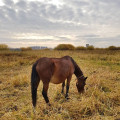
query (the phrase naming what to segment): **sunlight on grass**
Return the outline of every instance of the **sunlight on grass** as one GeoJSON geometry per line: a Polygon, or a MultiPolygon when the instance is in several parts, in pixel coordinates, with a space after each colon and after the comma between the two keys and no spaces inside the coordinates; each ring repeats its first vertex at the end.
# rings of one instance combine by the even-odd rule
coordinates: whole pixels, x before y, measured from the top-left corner
{"type": "Polygon", "coordinates": [[[111,51],[71,51],[60,51],[40,50],[38,51],[21,51],[23,52],[6,51],[0,52],[0,96],[1,94],[0,101],[0,119],[3,120],[68,120],[119,120],[120,118],[120,63],[119,65],[120,57],[120,51],[113,52],[111,51]],[[69,55],[73,57],[73,58],[78,64],[86,76],[88,76],[87,82],[85,88],[85,93],[80,95],[77,91],[75,84],[76,83],[75,76],[73,75],[70,86],[70,90],[69,95],[70,99],[68,100],[65,99],[65,94],[61,94],[61,85],[50,84],[48,92],[49,99],[52,106],[48,107],[45,103],[44,99],[42,96],[42,83],[41,81],[38,90],[37,103],[36,110],[36,114],[34,115],[32,110],[31,95],[31,90],[30,81],[32,64],[39,58],[44,56],[49,57],[61,57],[65,55],[69,55]]]}

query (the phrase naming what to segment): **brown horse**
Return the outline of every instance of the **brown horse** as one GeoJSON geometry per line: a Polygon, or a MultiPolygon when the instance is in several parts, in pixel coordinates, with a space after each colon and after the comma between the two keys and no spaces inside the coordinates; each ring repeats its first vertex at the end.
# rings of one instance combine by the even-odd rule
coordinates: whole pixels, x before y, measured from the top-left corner
{"type": "Polygon", "coordinates": [[[77,82],[76,84],[77,88],[80,93],[84,91],[84,88],[87,77],[84,77],[83,73],[79,67],[76,63],[72,58],[73,57],[67,56],[65,56],[61,58],[49,58],[45,57],[41,58],[34,63],[32,69],[31,79],[31,83],[32,101],[33,107],[37,106],[36,105],[37,89],[40,81],[41,79],[43,83],[43,87],[42,94],[47,104],[48,103],[50,106],[49,101],[47,94],[48,89],[49,85],[49,83],[59,84],[62,83],[62,93],[64,92],[65,80],[67,79],[66,89],[66,93],[65,97],[68,98],[68,95],[70,83],[73,73],[75,74],[77,78],[77,82]]]}

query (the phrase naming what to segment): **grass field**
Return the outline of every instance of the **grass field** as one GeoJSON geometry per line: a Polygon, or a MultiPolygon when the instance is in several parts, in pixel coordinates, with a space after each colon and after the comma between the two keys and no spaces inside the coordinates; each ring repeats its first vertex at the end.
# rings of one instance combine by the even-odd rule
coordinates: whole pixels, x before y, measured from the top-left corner
{"type": "Polygon", "coordinates": [[[65,51],[43,50],[36,51],[24,51],[20,52],[10,51],[0,51],[0,120],[120,120],[120,51],[95,50],[87,51],[89,50],[83,51],[65,51]],[[36,113],[34,116],[32,112],[31,96],[30,81],[32,64],[40,57],[61,57],[67,55],[71,55],[78,64],[83,72],[85,76],[88,76],[87,83],[84,94],[78,94],[77,89],[75,85],[76,82],[74,74],[71,81],[69,95],[70,99],[67,101],[61,93],[61,84],[57,85],[51,83],[49,88],[48,95],[52,105],[50,108],[46,105],[41,93],[42,89],[42,81],[40,84],[38,90],[38,97],[37,102],[36,113]]]}

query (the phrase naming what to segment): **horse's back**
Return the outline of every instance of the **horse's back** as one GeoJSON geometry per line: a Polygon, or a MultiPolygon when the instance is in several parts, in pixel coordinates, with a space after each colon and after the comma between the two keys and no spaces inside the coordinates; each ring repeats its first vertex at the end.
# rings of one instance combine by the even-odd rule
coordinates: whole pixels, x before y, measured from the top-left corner
{"type": "Polygon", "coordinates": [[[74,69],[73,65],[69,56],[65,56],[61,58],[49,58],[45,57],[41,58],[37,61],[38,63],[36,67],[36,69],[40,77],[43,81],[44,82],[51,82],[55,84],[58,84],[64,82],[65,79],[74,73],[74,69]]]}
{"type": "Polygon", "coordinates": [[[57,84],[64,82],[65,79],[70,76],[74,73],[74,68],[72,63],[70,59],[68,58],[70,57],[65,57],[61,58],[58,59],[54,58],[52,60],[54,64],[54,72],[52,77],[50,81],[51,82],[57,84]]]}

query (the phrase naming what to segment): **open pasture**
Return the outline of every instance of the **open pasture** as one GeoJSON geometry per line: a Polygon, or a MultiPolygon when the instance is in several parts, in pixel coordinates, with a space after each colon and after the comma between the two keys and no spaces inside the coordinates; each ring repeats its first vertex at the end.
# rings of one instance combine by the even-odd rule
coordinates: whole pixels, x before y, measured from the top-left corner
{"type": "Polygon", "coordinates": [[[87,51],[89,50],[77,51],[66,51],[44,50],[38,50],[34,51],[0,51],[0,119],[3,120],[34,120],[32,119],[39,120],[120,120],[120,51],[99,50],[95,50],[87,51]],[[88,76],[87,83],[85,89],[85,94],[78,94],[76,86],[76,77],[73,75],[70,86],[69,97],[71,98],[67,101],[61,93],[61,84],[57,85],[51,83],[49,88],[48,93],[49,98],[52,105],[51,107],[46,106],[46,104],[42,96],[42,81],[38,88],[38,95],[36,111],[35,117],[32,112],[31,92],[30,83],[31,71],[32,65],[35,61],[41,57],[61,57],[67,55],[71,56],[77,63],[79,65],[85,76],[88,76]]]}

